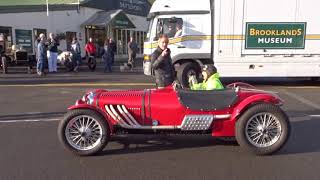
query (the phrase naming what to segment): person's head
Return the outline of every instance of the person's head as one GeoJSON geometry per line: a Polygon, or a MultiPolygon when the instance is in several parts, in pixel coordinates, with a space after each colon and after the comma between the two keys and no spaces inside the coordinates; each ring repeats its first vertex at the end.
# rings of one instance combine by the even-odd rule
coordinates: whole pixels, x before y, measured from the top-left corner
{"type": "Polygon", "coordinates": [[[202,75],[204,79],[208,79],[209,77],[217,72],[217,70],[215,66],[211,64],[207,64],[209,65],[204,65],[202,68],[202,75]]]}
{"type": "Polygon", "coordinates": [[[75,37],[73,37],[72,43],[76,43],[77,42],[77,38],[75,37]]]}
{"type": "Polygon", "coordinates": [[[91,36],[89,39],[89,42],[93,42],[93,38],[91,36]]]}
{"type": "Polygon", "coordinates": [[[159,48],[163,50],[167,49],[168,43],[169,43],[169,39],[167,35],[166,34],[162,34],[161,36],[160,34],[158,41],[158,46],[161,47],[159,48]]]}
{"type": "Polygon", "coordinates": [[[182,29],[182,25],[181,24],[177,24],[176,27],[176,29],[177,31],[182,29]]]}
{"type": "Polygon", "coordinates": [[[41,40],[45,40],[45,36],[42,32],[39,36],[40,41],[41,40]]]}
{"type": "Polygon", "coordinates": [[[107,38],[109,39],[109,43],[112,43],[113,41],[114,40],[110,37],[111,38],[107,38]]]}
{"type": "Polygon", "coordinates": [[[49,34],[50,39],[53,39],[54,38],[54,34],[52,33],[49,34]]]}
{"type": "Polygon", "coordinates": [[[133,43],[134,39],[131,35],[130,40],[131,43],[132,41],[133,43]]]}
{"type": "Polygon", "coordinates": [[[104,44],[106,46],[110,44],[110,39],[108,38],[106,38],[104,44]]]}

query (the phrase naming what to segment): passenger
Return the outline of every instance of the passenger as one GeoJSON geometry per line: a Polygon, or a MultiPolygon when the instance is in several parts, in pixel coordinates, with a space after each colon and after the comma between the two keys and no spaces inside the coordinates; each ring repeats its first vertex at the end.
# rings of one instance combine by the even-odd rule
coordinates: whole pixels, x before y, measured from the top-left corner
{"type": "Polygon", "coordinates": [[[224,89],[224,88],[220,80],[219,79],[219,74],[217,71],[217,70],[214,65],[205,65],[202,69],[202,74],[204,79],[202,83],[192,83],[192,79],[190,77],[189,82],[191,90],[209,90],[220,89],[224,89]]]}
{"type": "Polygon", "coordinates": [[[156,80],[156,84],[158,88],[162,88],[168,86],[172,84],[174,80],[175,73],[170,53],[170,49],[167,47],[169,42],[168,36],[164,34],[159,36],[158,45],[157,49],[152,53],[151,60],[152,68],[153,76],[154,74],[156,80]]]}
{"type": "Polygon", "coordinates": [[[181,36],[182,34],[182,24],[177,24],[176,27],[176,32],[174,37],[176,38],[181,36]]]}

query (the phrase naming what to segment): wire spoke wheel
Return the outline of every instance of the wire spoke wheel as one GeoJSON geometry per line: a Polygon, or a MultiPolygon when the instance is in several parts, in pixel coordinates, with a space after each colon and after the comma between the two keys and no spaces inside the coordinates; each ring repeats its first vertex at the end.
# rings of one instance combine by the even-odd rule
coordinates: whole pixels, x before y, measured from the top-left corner
{"type": "Polygon", "coordinates": [[[261,104],[254,105],[242,113],[236,124],[236,139],[240,146],[258,155],[267,155],[272,154],[280,150],[286,143],[290,135],[291,128],[290,123],[288,117],[279,107],[272,104],[261,103],[261,104]]]}
{"type": "Polygon", "coordinates": [[[246,128],[246,136],[250,143],[257,147],[267,147],[272,145],[276,142],[277,142],[281,135],[281,125],[279,120],[274,115],[270,113],[264,112],[265,113],[261,113],[257,114],[250,119],[247,123],[246,128]]]}
{"type": "Polygon", "coordinates": [[[64,146],[64,147],[78,155],[83,155],[81,156],[89,155],[93,155],[103,150],[103,149],[107,144],[109,140],[110,136],[110,132],[107,120],[102,116],[94,110],[84,109],[77,109],[70,111],[66,114],[64,118],[60,123],[58,129],[58,136],[60,141],[64,146]]]}
{"type": "Polygon", "coordinates": [[[71,146],[78,150],[89,150],[97,146],[100,142],[102,138],[102,128],[98,121],[93,118],[93,117],[82,115],[83,116],[78,116],[72,119],[67,125],[65,131],[65,135],[67,140],[71,146]]]}

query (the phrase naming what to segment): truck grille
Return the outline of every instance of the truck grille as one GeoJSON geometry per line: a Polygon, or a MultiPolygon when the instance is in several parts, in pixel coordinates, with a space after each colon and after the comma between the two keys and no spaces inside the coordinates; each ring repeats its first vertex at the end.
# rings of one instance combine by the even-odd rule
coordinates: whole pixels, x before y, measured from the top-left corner
{"type": "Polygon", "coordinates": [[[181,130],[187,131],[200,130],[208,130],[210,127],[213,120],[213,115],[188,115],[186,116],[185,116],[183,121],[181,125],[181,130]]]}

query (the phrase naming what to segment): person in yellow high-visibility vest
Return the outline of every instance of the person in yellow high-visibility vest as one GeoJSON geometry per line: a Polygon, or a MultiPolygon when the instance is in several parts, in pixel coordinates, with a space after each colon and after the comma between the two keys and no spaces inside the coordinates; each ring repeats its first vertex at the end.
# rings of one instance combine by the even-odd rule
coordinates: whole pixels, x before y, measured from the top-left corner
{"type": "Polygon", "coordinates": [[[217,70],[214,65],[204,65],[202,69],[203,81],[202,83],[195,83],[194,78],[190,78],[189,81],[189,83],[191,90],[209,90],[224,89],[224,87],[221,82],[219,78],[219,74],[217,71],[217,70]]]}

